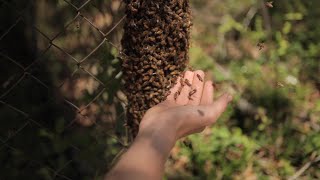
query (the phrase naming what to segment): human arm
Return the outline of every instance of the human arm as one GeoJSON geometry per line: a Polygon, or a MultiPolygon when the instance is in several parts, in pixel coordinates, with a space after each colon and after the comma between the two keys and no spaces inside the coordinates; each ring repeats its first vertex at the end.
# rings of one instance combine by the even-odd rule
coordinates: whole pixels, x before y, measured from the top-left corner
{"type": "Polygon", "coordinates": [[[202,71],[194,71],[196,72],[187,71],[183,78],[188,80],[192,84],[191,86],[185,85],[181,88],[180,88],[181,84],[177,83],[171,90],[171,93],[165,101],[147,111],[141,122],[138,134],[132,145],[106,177],[106,179],[161,179],[163,175],[165,162],[173,146],[178,139],[193,133],[201,132],[205,127],[214,123],[225,110],[228,104],[232,100],[232,96],[225,94],[214,101],[213,100],[214,88],[211,81],[203,82],[204,74],[202,71]],[[179,96],[175,98],[175,93],[180,89],[181,91],[179,96]],[[190,96],[191,91],[195,92],[190,96]]]}

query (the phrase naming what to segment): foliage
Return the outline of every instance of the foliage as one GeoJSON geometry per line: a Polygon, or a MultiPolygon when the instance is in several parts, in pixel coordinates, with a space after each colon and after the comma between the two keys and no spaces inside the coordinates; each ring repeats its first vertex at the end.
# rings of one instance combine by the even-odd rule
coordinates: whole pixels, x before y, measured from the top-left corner
{"type": "MultiPolygon", "coordinates": [[[[286,179],[293,175],[305,164],[320,155],[319,149],[320,135],[320,113],[319,109],[320,97],[319,87],[320,64],[319,60],[320,40],[319,27],[314,23],[314,19],[319,18],[319,13],[314,7],[319,5],[319,1],[274,1],[274,8],[264,7],[260,1],[204,1],[194,1],[194,19],[193,44],[191,48],[191,63],[194,68],[207,70],[209,77],[217,82],[217,96],[225,90],[235,95],[235,102],[211,130],[191,137],[193,151],[184,145],[178,144],[179,153],[174,154],[172,162],[168,166],[178,163],[183,159],[188,159],[179,171],[168,170],[168,179],[178,177],[174,174],[180,174],[183,178],[198,179],[267,179],[271,178],[286,179]],[[257,43],[264,43],[264,47],[260,51],[257,43]]],[[[306,179],[320,179],[320,165],[316,163],[311,165],[299,178],[306,179]]]]}

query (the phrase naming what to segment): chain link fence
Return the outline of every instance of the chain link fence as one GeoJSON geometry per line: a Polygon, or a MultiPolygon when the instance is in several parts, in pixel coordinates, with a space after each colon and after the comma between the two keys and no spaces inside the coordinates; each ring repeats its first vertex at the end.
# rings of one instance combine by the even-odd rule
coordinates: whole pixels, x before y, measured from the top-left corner
{"type": "Polygon", "coordinates": [[[18,1],[0,0],[1,13],[0,48],[1,71],[0,112],[2,121],[0,139],[0,156],[2,167],[0,179],[15,179],[23,177],[32,177],[39,179],[101,179],[116,157],[123,152],[128,145],[127,132],[123,125],[126,100],[120,90],[121,82],[120,60],[116,58],[121,52],[119,45],[122,31],[121,24],[125,18],[123,11],[123,3],[119,0],[90,0],[84,1],[68,0],[44,1],[39,0],[29,1],[18,1]]]}

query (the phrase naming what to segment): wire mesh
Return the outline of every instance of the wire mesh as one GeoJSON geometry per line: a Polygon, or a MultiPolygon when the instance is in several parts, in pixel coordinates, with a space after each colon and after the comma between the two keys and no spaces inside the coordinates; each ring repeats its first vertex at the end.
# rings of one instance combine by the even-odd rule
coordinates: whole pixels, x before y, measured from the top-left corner
{"type": "Polygon", "coordinates": [[[0,145],[0,158],[4,165],[4,173],[0,173],[4,179],[29,175],[46,179],[70,179],[101,178],[108,167],[106,161],[110,162],[127,147],[126,131],[122,125],[124,117],[125,99],[120,90],[120,63],[117,57],[122,52],[118,44],[121,33],[121,24],[125,18],[122,12],[122,1],[101,1],[97,0],[77,1],[58,0],[50,2],[38,1],[14,1],[0,0],[0,8],[7,17],[1,18],[0,41],[0,57],[2,70],[0,98],[0,113],[4,124],[1,128],[0,145]],[[90,160],[90,156],[97,156],[94,160],[90,160]]]}

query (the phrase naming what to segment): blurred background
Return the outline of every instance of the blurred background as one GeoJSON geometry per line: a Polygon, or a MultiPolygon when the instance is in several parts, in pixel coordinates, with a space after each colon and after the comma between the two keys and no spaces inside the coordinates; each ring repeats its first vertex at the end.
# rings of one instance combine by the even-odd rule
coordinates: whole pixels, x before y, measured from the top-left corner
{"type": "MultiPolygon", "coordinates": [[[[167,163],[165,179],[320,179],[320,28],[317,23],[320,17],[320,0],[278,0],[271,3],[261,0],[192,0],[193,24],[190,54],[190,63],[193,68],[205,70],[209,79],[215,80],[217,96],[226,91],[234,95],[235,99],[232,105],[215,126],[208,128],[202,133],[190,137],[184,142],[178,142],[174,148],[167,163]]],[[[124,16],[124,4],[119,0],[53,0],[49,1],[33,0],[26,1],[12,0],[0,0],[0,155],[0,179],[21,179],[27,177],[34,179],[100,179],[128,146],[127,130],[124,126],[126,99],[121,91],[121,75],[120,62],[117,57],[121,51],[120,43],[124,16]]]]}

